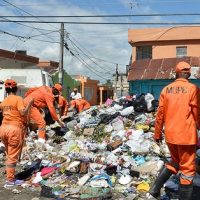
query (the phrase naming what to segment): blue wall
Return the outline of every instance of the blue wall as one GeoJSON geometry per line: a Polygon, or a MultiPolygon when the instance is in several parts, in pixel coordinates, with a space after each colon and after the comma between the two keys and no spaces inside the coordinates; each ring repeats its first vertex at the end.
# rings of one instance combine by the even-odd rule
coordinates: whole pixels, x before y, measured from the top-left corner
{"type": "MultiPolygon", "coordinates": [[[[157,80],[142,80],[130,81],[129,84],[129,90],[130,94],[134,93],[135,94],[148,93],[148,92],[154,95],[155,98],[158,99],[160,95],[162,89],[168,84],[174,81],[173,79],[167,80],[159,79],[157,80]]],[[[190,79],[190,83],[191,82],[199,86],[200,88],[200,80],[198,79],[190,79]]]]}

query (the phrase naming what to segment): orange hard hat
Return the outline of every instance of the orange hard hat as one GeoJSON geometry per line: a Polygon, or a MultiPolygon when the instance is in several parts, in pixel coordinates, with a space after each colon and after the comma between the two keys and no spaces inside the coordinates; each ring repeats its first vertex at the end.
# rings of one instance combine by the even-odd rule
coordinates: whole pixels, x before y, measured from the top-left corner
{"type": "Polygon", "coordinates": [[[17,87],[17,85],[16,81],[15,81],[11,79],[7,79],[5,82],[5,88],[12,88],[17,87]]]}
{"type": "Polygon", "coordinates": [[[58,90],[60,92],[62,92],[62,85],[58,83],[57,82],[54,86],[54,88],[58,90]]]}
{"type": "Polygon", "coordinates": [[[186,62],[183,61],[179,62],[176,66],[176,73],[184,72],[189,73],[191,73],[191,66],[186,62]]]}

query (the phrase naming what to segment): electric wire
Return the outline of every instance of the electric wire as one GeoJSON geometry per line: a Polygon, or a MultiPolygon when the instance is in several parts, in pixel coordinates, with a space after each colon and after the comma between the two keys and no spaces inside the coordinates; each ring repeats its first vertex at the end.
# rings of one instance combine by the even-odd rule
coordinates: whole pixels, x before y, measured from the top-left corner
{"type": "Polygon", "coordinates": [[[109,61],[101,58],[99,58],[93,55],[93,53],[91,52],[82,45],[81,46],[80,42],[78,42],[74,36],[70,35],[71,38],[80,46],[89,54],[91,55],[91,58],[98,60],[100,60],[104,62],[112,64],[116,64],[124,66],[127,64],[124,64],[116,62],[109,61]]]}
{"type": "MultiPolygon", "coordinates": [[[[31,15],[27,12],[22,9],[20,10],[22,10],[28,14],[30,15],[28,16],[17,16],[9,15],[1,16],[1,17],[18,18],[52,18],[115,18],[138,17],[153,17],[157,16],[161,17],[166,16],[170,17],[171,16],[199,16],[200,14],[200,13],[166,13],[142,14],[126,14],[108,15],[31,15]]],[[[19,6],[18,9],[20,9],[19,6]]],[[[2,0],[5,1],[7,0],[2,0]]]]}
{"type": "Polygon", "coordinates": [[[0,20],[0,22],[5,23],[12,22],[29,23],[42,24],[47,23],[58,24],[62,23],[67,24],[71,24],[88,25],[129,25],[127,24],[134,25],[200,25],[200,22],[91,22],[87,21],[83,22],[77,21],[44,21],[26,20],[0,20]]]}
{"type": "Polygon", "coordinates": [[[73,56],[80,62],[88,69],[91,70],[89,71],[102,79],[107,80],[109,79],[106,79],[106,78],[102,76],[97,73],[96,74],[96,70],[95,72],[94,69],[89,65],[88,64],[88,63],[83,60],[85,59],[80,58],[75,55],[73,56]]]}
{"type": "MultiPolygon", "coordinates": [[[[33,18],[33,17],[40,20],[41,21],[41,19],[40,19],[36,16],[33,15],[25,10],[21,8],[6,0],[1,0],[8,4],[23,12],[27,14],[31,17],[33,18]]],[[[55,28],[55,27],[50,24],[48,25],[50,26],[54,28],[55,28]]],[[[18,16],[21,17],[27,17],[25,16],[18,16]]],[[[57,29],[58,28],[56,28],[56,29],[57,29]]]]}
{"type": "Polygon", "coordinates": [[[59,44],[61,42],[51,41],[45,40],[34,38],[32,38],[38,36],[39,35],[28,36],[24,36],[11,33],[6,31],[0,30],[0,33],[6,34],[10,36],[15,37],[19,39],[24,41],[24,42],[28,40],[32,40],[44,42],[51,43],[53,43],[51,44],[55,43],[59,44]]]}
{"type": "MultiPolygon", "coordinates": [[[[109,80],[98,74],[98,73],[102,74],[102,72],[97,71],[99,70],[94,70],[92,66],[90,65],[79,55],[79,58],[77,55],[73,54],[74,57],[80,61],[78,62],[81,62],[86,68],[90,70],[90,72],[91,72],[97,76],[105,80],[109,80]]],[[[68,51],[70,50],[68,49],[67,49],[68,51]]],[[[66,49],[66,46],[65,47],[66,49]]]]}
{"type": "Polygon", "coordinates": [[[97,66],[103,70],[104,72],[102,73],[106,73],[110,72],[106,70],[108,69],[106,69],[100,65],[89,56],[79,47],[69,38],[69,41],[73,44],[75,48],[79,49],[85,56],[97,66]]]}
{"type": "MultiPolygon", "coordinates": [[[[23,9],[20,8],[12,3],[10,3],[10,2],[6,0],[1,0],[3,1],[17,9],[31,16],[35,16],[33,15],[32,14],[28,12],[23,9]]],[[[36,29],[34,30],[36,30],[42,34],[43,32],[35,27],[33,26],[32,27],[36,29]]],[[[45,36],[52,40],[52,38],[47,35],[45,36]]],[[[49,24],[50,26],[55,28],[55,27],[48,23],[47,22],[48,26],[49,24]]],[[[42,22],[41,20],[40,22],[42,22]]]]}

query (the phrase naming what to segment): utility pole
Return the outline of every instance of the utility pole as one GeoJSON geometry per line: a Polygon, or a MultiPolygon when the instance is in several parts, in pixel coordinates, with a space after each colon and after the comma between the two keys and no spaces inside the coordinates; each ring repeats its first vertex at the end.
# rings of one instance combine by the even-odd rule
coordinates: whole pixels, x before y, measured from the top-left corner
{"type": "Polygon", "coordinates": [[[117,97],[117,89],[118,75],[118,64],[116,64],[116,70],[115,77],[116,75],[115,80],[115,86],[114,95],[114,99],[118,98],[117,97]]]}
{"type": "Polygon", "coordinates": [[[123,74],[120,75],[121,81],[120,79],[121,83],[121,98],[123,95],[123,74]]]}
{"type": "Polygon", "coordinates": [[[59,83],[62,84],[63,84],[63,60],[64,44],[64,24],[62,21],[61,25],[60,34],[60,51],[59,66],[59,83]]]}

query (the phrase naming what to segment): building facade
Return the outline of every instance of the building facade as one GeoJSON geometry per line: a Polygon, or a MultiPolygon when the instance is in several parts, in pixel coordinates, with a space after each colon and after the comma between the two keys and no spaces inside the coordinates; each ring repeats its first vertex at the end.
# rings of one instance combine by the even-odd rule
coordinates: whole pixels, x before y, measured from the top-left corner
{"type": "Polygon", "coordinates": [[[74,77],[73,75],[73,78],[81,83],[80,91],[83,98],[84,98],[92,105],[97,105],[97,89],[99,81],[97,80],[93,80],[88,77],[83,76],[79,75],[75,75],[74,77]]]}
{"type": "Polygon", "coordinates": [[[123,96],[127,96],[129,93],[129,84],[127,80],[127,74],[125,73],[116,73],[118,74],[114,74],[113,77],[112,86],[114,90],[114,98],[118,98],[123,96]]]}
{"type": "Polygon", "coordinates": [[[114,93],[114,91],[112,87],[107,86],[103,85],[99,85],[98,87],[97,94],[97,104],[100,105],[104,104],[108,98],[113,99],[114,93]]]}
{"type": "Polygon", "coordinates": [[[160,28],[156,28],[134,29],[130,29],[128,32],[128,41],[132,48],[132,62],[143,59],[153,59],[172,58],[191,57],[189,56],[195,57],[199,57],[200,47],[200,27],[194,27],[191,26],[187,27],[182,27],[160,28]]]}
{"type": "Polygon", "coordinates": [[[161,28],[133,29],[128,31],[128,41],[132,48],[132,63],[129,72],[128,79],[130,87],[130,93],[143,93],[150,92],[158,98],[161,91],[164,86],[169,83],[173,81],[175,77],[175,68],[176,64],[180,61],[185,61],[189,63],[193,68],[191,81],[196,83],[196,84],[200,85],[200,82],[198,78],[200,63],[200,27],[191,27],[181,27],[161,28]]]}

